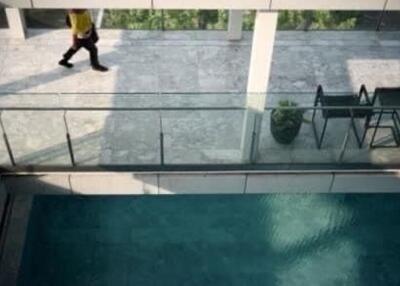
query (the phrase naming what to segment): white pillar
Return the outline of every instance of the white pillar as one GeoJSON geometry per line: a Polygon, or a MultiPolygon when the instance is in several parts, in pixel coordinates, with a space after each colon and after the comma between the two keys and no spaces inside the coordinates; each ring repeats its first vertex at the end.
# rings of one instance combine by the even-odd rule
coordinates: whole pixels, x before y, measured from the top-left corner
{"type": "Polygon", "coordinates": [[[230,10],[229,13],[228,32],[228,40],[240,40],[242,37],[243,14],[243,10],[230,10]]]}
{"type": "Polygon", "coordinates": [[[99,29],[102,27],[103,20],[104,16],[104,9],[99,9],[96,20],[96,28],[99,29]]]}
{"type": "Polygon", "coordinates": [[[247,108],[245,116],[241,144],[242,158],[244,162],[249,162],[253,160],[252,155],[256,155],[260,135],[262,118],[264,111],[270,75],[273,53],[274,44],[278,18],[278,12],[271,12],[257,11],[253,35],[253,39],[251,56],[247,89],[247,108]]]}
{"type": "Polygon", "coordinates": [[[5,9],[9,27],[10,33],[13,38],[17,38],[24,39],[26,38],[26,28],[24,14],[22,9],[11,8],[7,8],[5,9]]]}

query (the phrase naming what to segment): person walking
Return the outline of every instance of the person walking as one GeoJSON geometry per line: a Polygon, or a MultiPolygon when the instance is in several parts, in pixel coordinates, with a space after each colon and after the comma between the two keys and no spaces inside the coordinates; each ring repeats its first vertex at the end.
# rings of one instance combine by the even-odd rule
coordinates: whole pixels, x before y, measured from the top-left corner
{"type": "Polygon", "coordinates": [[[90,55],[90,59],[91,65],[93,70],[97,71],[104,72],[108,71],[108,68],[100,64],[98,58],[98,50],[96,44],[98,37],[93,23],[89,11],[86,9],[74,9],[70,10],[67,16],[67,23],[70,27],[72,32],[73,42],[72,47],[69,48],[67,52],[63,55],[63,59],[59,61],[59,65],[63,66],[67,68],[71,68],[74,66],[69,61],[82,47],[89,51],[90,55]]]}

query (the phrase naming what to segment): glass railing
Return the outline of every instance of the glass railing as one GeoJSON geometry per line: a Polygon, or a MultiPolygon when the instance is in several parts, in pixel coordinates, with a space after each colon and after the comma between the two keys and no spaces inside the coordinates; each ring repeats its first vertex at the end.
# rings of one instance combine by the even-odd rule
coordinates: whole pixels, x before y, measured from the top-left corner
{"type": "Polygon", "coordinates": [[[204,93],[200,94],[50,94],[18,94],[18,101],[14,96],[3,94],[0,100],[2,137],[0,141],[0,164],[5,168],[17,167],[54,166],[69,168],[116,166],[158,168],[164,166],[186,166],[191,165],[223,167],[232,166],[257,169],[270,168],[280,165],[287,169],[308,165],[317,168],[326,166],[363,168],[367,166],[380,168],[400,166],[400,106],[337,106],[323,107],[301,102],[300,97],[311,95],[311,93],[292,93],[300,103],[295,106],[282,107],[275,102],[274,97],[289,98],[291,93],[268,94],[267,106],[263,112],[246,109],[246,93],[204,93]],[[253,112],[257,116],[245,116],[253,112]]]}
{"type": "Polygon", "coordinates": [[[339,165],[352,164],[371,164],[377,166],[393,165],[400,164],[400,140],[399,117],[400,107],[370,107],[350,108],[345,106],[324,108],[319,107],[289,108],[284,110],[280,107],[282,113],[288,112],[291,122],[286,124],[285,113],[280,125],[273,107],[266,109],[263,115],[259,146],[256,158],[256,163],[305,164],[334,164],[339,165]],[[378,123],[379,116],[382,112],[383,114],[378,123]],[[295,126],[291,130],[291,124],[295,126]]]}

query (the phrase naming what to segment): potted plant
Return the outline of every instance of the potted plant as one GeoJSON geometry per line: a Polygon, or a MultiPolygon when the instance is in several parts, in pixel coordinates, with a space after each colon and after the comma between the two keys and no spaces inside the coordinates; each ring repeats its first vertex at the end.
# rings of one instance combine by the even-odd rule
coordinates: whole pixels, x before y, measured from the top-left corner
{"type": "Polygon", "coordinates": [[[286,100],[284,101],[280,101],[278,107],[272,110],[271,115],[270,126],[271,132],[274,138],[278,143],[283,144],[290,144],[295,139],[299,132],[303,121],[303,111],[299,109],[291,109],[287,107],[297,107],[297,103],[286,100]]]}

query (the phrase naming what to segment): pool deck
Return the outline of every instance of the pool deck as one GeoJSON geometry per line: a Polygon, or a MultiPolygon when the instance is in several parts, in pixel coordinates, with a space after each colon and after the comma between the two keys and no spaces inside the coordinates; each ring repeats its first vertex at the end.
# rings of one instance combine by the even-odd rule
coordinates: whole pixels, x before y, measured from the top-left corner
{"type": "MultiPolygon", "coordinates": [[[[30,30],[27,41],[10,39],[5,31],[0,31],[0,92],[5,93],[0,98],[0,106],[66,106],[85,107],[90,106],[113,107],[163,106],[176,107],[201,106],[245,106],[245,94],[251,46],[251,33],[245,33],[242,41],[226,41],[226,33],[221,31],[177,31],[173,32],[101,30],[99,46],[101,61],[110,67],[110,71],[104,74],[93,72],[89,66],[87,52],[81,51],[74,60],[75,69],[67,70],[57,66],[57,61],[70,43],[70,34],[64,30],[30,30]],[[132,93],[176,93],[161,97],[152,95],[125,95],[132,93]],[[235,94],[199,95],[198,92],[234,92],[235,94]],[[122,93],[111,95],[101,95],[92,93],[122,93]],[[15,94],[32,92],[48,94],[15,94]],[[65,92],[86,94],[56,94],[65,92]]],[[[378,86],[400,86],[400,32],[299,32],[277,32],[267,106],[273,106],[283,99],[290,99],[304,106],[312,106],[316,85],[321,84],[329,91],[357,91],[363,82],[371,92],[378,86]]],[[[159,151],[160,114],[156,112],[69,112],[67,117],[78,164],[156,164],[160,162],[159,151]]],[[[193,163],[240,163],[242,159],[240,149],[244,113],[239,111],[209,112],[171,112],[161,113],[165,142],[165,161],[172,164],[193,163]]],[[[17,162],[21,164],[69,164],[62,112],[3,112],[3,119],[17,162]]],[[[297,140],[291,146],[281,146],[274,141],[269,131],[269,112],[265,113],[257,163],[337,162],[348,123],[340,120],[328,127],[324,148],[317,151],[310,124],[304,123],[297,140]]],[[[400,163],[397,150],[358,150],[350,137],[349,152],[341,159],[345,162],[400,163]]],[[[4,142],[0,142],[0,163],[9,164],[4,142]]],[[[312,112],[306,112],[305,117],[309,119],[312,112]]]]}
{"type": "MultiPolygon", "coordinates": [[[[86,52],[80,52],[74,60],[76,67],[69,71],[56,66],[57,62],[70,43],[69,31],[59,30],[30,30],[28,40],[8,39],[6,31],[0,31],[0,73],[1,77],[0,88],[2,92],[108,92],[112,93],[139,92],[245,92],[247,80],[251,43],[251,32],[245,32],[243,41],[227,41],[225,31],[177,31],[173,32],[101,30],[99,44],[101,61],[112,69],[109,73],[103,74],[92,72],[88,65],[88,57],[86,52]]],[[[371,91],[377,86],[400,86],[400,79],[393,75],[399,72],[400,66],[399,54],[400,40],[400,32],[277,32],[269,91],[274,92],[290,91],[295,92],[314,91],[317,84],[321,84],[329,90],[336,91],[357,90],[364,82],[371,91]]]]}

